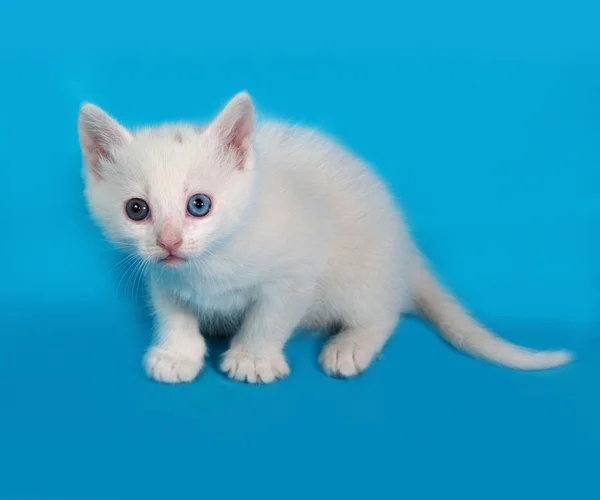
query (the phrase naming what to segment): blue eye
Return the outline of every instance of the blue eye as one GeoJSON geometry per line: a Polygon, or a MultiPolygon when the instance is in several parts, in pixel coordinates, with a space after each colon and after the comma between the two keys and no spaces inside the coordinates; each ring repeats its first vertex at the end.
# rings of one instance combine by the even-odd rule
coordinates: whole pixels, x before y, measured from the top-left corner
{"type": "Polygon", "coordinates": [[[209,212],[211,207],[211,201],[209,197],[203,194],[196,194],[189,199],[187,209],[189,214],[195,217],[202,217],[206,216],[209,212]]]}

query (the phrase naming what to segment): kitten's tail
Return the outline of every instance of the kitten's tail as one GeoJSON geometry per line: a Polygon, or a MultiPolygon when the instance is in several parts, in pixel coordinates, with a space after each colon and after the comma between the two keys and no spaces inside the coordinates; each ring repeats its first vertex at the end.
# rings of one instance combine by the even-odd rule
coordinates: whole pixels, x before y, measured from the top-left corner
{"type": "Polygon", "coordinates": [[[413,275],[413,286],[415,301],[418,311],[438,328],[442,336],[453,346],[474,356],[496,364],[515,369],[526,370],[539,370],[552,368],[567,364],[573,359],[572,354],[566,351],[533,351],[510,343],[498,337],[474,320],[450,293],[444,290],[427,268],[426,264],[420,255],[416,255],[416,261],[412,269],[413,275]]]}

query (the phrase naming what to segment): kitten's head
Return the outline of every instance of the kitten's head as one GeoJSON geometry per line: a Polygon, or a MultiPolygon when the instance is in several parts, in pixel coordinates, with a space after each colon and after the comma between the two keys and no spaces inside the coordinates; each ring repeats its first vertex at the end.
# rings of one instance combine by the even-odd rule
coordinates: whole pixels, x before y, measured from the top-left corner
{"type": "Polygon", "coordinates": [[[131,132],[94,105],[86,104],[81,109],[78,122],[79,138],[85,164],[86,195],[91,212],[112,242],[147,261],[169,266],[181,265],[199,258],[214,245],[230,236],[239,226],[251,200],[255,175],[252,137],[254,128],[254,108],[250,97],[244,92],[232,99],[212,123],[203,128],[188,126],[164,126],[131,132]]]}

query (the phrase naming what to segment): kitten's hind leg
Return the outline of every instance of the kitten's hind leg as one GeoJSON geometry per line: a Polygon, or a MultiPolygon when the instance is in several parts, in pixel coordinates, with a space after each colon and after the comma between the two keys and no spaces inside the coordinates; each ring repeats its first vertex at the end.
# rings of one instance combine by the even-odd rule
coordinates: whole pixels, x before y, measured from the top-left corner
{"type": "Polygon", "coordinates": [[[320,363],[325,373],[331,376],[347,378],[355,376],[367,369],[373,360],[380,352],[396,327],[396,323],[389,322],[367,326],[357,326],[345,327],[326,344],[320,353],[320,363]]]}

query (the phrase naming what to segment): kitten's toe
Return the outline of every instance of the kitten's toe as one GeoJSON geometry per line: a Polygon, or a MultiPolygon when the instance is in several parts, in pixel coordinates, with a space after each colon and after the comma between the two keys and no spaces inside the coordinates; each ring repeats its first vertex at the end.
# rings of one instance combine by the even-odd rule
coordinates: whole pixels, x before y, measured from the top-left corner
{"type": "Polygon", "coordinates": [[[144,364],[147,375],[155,381],[172,384],[190,382],[195,379],[202,368],[204,363],[204,356],[191,357],[177,352],[168,350],[160,347],[151,347],[144,359],[144,364]]]}
{"type": "Polygon", "coordinates": [[[340,340],[333,338],[322,350],[320,356],[320,364],[327,375],[334,377],[340,377],[347,378],[355,376],[364,371],[370,365],[375,353],[368,347],[352,339],[340,339],[340,340]]]}
{"type": "Polygon", "coordinates": [[[280,352],[271,353],[267,355],[254,355],[247,351],[242,350],[238,350],[234,348],[225,353],[221,366],[222,371],[227,374],[230,378],[238,381],[252,383],[270,383],[278,379],[286,378],[290,372],[289,367],[282,353],[280,352]]]}

